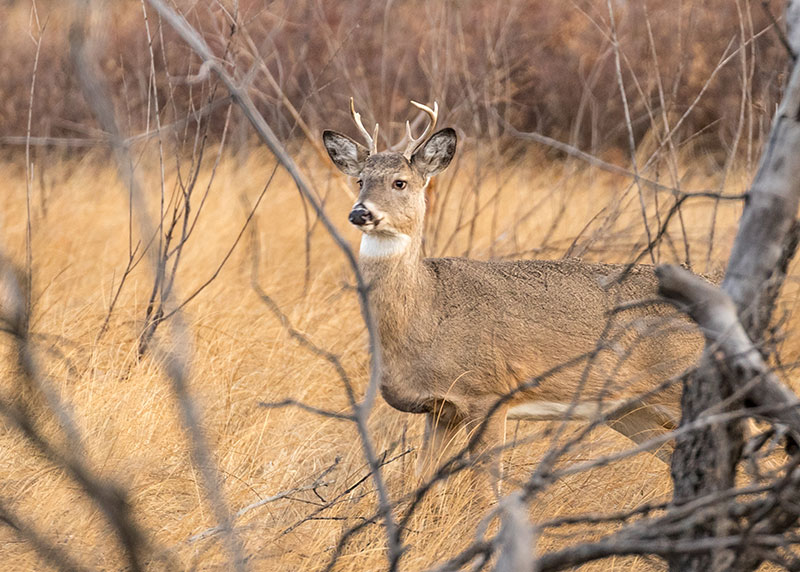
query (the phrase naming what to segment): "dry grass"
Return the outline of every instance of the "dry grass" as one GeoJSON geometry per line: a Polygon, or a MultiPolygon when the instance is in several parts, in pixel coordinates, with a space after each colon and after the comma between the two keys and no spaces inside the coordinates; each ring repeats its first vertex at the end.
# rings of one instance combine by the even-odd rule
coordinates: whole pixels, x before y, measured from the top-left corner
{"type": "MultiPolygon", "coordinates": [[[[188,543],[189,537],[215,525],[192,464],[169,382],[153,357],[136,360],[136,341],[152,277],[142,262],[127,282],[107,333],[95,341],[128,256],[128,206],[114,169],[101,156],[48,165],[52,188],[34,197],[34,292],[33,331],[38,335],[37,354],[49,382],[72,408],[92,468],[130,490],[136,520],[150,533],[156,551],[166,550],[182,569],[225,569],[224,553],[218,537],[188,543]]],[[[344,392],[330,366],[299,347],[253,292],[250,285],[251,250],[243,242],[217,279],[185,309],[193,338],[191,393],[203,409],[205,427],[232,511],[268,496],[309,483],[338,457],[340,461],[318,493],[331,500],[368,473],[352,425],[290,408],[267,410],[258,403],[291,398],[341,412],[347,408],[344,392]]],[[[477,190],[482,205],[501,187],[500,197],[481,212],[471,241],[464,227],[444,250],[444,254],[507,255],[548,244],[541,257],[560,257],[596,213],[622,197],[627,183],[602,174],[574,171],[570,165],[549,163],[532,152],[511,171],[494,174],[473,190],[468,166],[446,175],[437,188],[441,194],[452,183],[451,199],[436,204],[442,215],[440,250],[458,218],[461,200],[477,190]],[[549,232],[564,204],[568,214],[549,232]],[[540,200],[536,213],[516,224],[540,200]]],[[[310,285],[304,294],[305,257],[301,202],[289,179],[280,171],[257,214],[257,236],[261,250],[260,282],[298,328],[318,344],[339,354],[361,389],[367,380],[365,333],[343,258],[318,225],[312,236],[310,285]]],[[[98,569],[120,569],[124,562],[102,517],[63,472],[36,455],[16,431],[0,425],[0,497],[57,543],[98,569]]],[[[325,564],[342,531],[376,510],[372,482],[367,480],[314,520],[297,525],[321,502],[310,490],[251,511],[236,522],[254,570],[318,569],[325,564]]],[[[242,195],[252,203],[272,170],[273,158],[258,152],[243,160],[224,159],[179,274],[180,299],[212,273],[232,243],[245,217],[242,195]]],[[[535,521],[563,515],[623,509],[670,496],[668,468],[645,454],[609,467],[563,479],[534,500],[530,514],[535,521]]],[[[471,539],[481,512],[467,474],[444,484],[411,521],[404,570],[420,570],[457,551],[471,539]]],[[[11,260],[24,264],[25,184],[20,164],[0,165],[4,191],[0,196],[0,242],[11,260]]],[[[615,261],[626,260],[644,244],[641,217],[634,190],[616,222],[600,234],[585,257],[615,261]]],[[[421,419],[394,411],[380,400],[369,421],[376,448],[390,458],[419,443],[421,419]]],[[[531,442],[506,454],[510,482],[523,479],[550,444],[543,423],[508,427],[518,438],[531,437],[531,442]]],[[[350,543],[339,563],[340,570],[372,570],[385,561],[383,529],[372,525],[350,543]]],[[[0,530],[0,557],[4,571],[46,569],[29,546],[4,526],[0,530]]],[[[330,191],[326,208],[354,246],[358,237],[344,222],[350,199],[327,182],[329,171],[309,158],[305,163],[320,192],[330,191]]],[[[695,260],[704,261],[711,202],[688,202],[684,211],[695,260]]],[[[389,463],[384,469],[392,498],[398,498],[415,487],[413,452],[389,463]]],[[[625,447],[630,442],[602,428],[563,462],[571,462],[625,447]]],[[[727,254],[741,206],[721,204],[713,263],[720,266],[727,254]]],[[[586,570],[662,570],[660,563],[634,557],[587,566],[586,570]]],[[[684,178],[685,188],[713,188],[717,175],[697,165],[684,178]]],[[[546,551],[583,538],[588,532],[577,529],[541,538],[539,548],[546,551]]],[[[12,359],[0,364],[3,396],[14,391],[12,359]]],[[[143,168],[152,204],[156,204],[157,170],[143,168]]],[[[743,175],[729,178],[728,192],[742,191],[747,183],[743,175]]],[[[675,260],[669,248],[662,247],[661,261],[675,260]]],[[[674,243],[681,244],[677,222],[671,226],[674,243]]],[[[798,347],[785,347],[788,362],[798,347]]],[[[160,344],[171,343],[162,331],[160,344]]]]}

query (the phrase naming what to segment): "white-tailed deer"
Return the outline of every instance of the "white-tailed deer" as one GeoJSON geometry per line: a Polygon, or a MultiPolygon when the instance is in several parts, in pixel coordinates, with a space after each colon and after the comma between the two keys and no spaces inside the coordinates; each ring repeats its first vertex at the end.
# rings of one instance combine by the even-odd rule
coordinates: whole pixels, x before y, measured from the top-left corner
{"type": "Polygon", "coordinates": [[[362,232],[358,267],[370,285],[369,300],[377,318],[384,363],[381,382],[382,395],[391,406],[402,411],[427,415],[426,432],[418,466],[425,472],[434,467],[459,427],[471,430],[485,421],[486,429],[470,451],[478,456],[503,444],[507,417],[543,420],[569,417],[593,420],[604,414],[608,425],[638,443],[675,426],[679,418],[679,386],[636,399],[693,363],[702,347],[701,337],[679,320],[680,327],[666,327],[668,309],[651,306],[610,312],[622,302],[657,298],[653,267],[636,266],[621,278],[623,266],[567,260],[481,261],[461,258],[421,258],[425,187],[431,178],[448,166],[456,150],[457,134],[449,127],[434,133],[438,110],[411,102],[430,116],[430,123],[421,136],[415,139],[407,122],[407,146],[403,152],[377,152],[377,124],[371,136],[350,102],[353,119],[367,142],[366,147],[337,132],[326,130],[322,138],[332,161],[345,174],[358,178],[360,193],[348,219],[362,232]],[[574,362],[532,384],[487,420],[487,414],[498,399],[528,381],[569,360],[574,362]],[[582,361],[573,359],[592,352],[593,356],[582,361]]]}

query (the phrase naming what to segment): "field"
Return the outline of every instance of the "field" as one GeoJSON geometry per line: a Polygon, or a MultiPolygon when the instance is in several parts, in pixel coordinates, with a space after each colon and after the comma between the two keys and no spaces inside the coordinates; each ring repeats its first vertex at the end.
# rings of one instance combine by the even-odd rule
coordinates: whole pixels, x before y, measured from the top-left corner
{"type": "MultiPolygon", "coordinates": [[[[231,537],[240,541],[248,570],[384,570],[388,549],[376,484],[351,414],[344,377],[361,400],[370,382],[368,337],[349,260],[289,175],[258,138],[217,77],[204,74],[200,59],[154,11],[153,2],[87,4],[87,12],[66,10],[60,2],[9,0],[0,9],[9,30],[0,53],[0,457],[0,569],[5,570],[230,570],[231,537]],[[218,528],[230,514],[233,536],[218,528]]],[[[410,99],[442,105],[441,126],[453,126],[460,137],[456,160],[427,190],[424,254],[488,259],[563,258],[625,263],[676,263],[717,280],[725,270],[744,202],[786,80],[786,55],[768,7],[730,0],[633,2],[517,0],[498,10],[495,3],[245,1],[176,4],[249,96],[297,165],[314,198],[354,254],[361,236],[346,220],[359,189],[331,165],[319,142],[327,127],[354,135],[346,101],[353,94],[366,120],[381,121],[381,149],[400,138],[410,99]]],[[[528,505],[538,554],[600,538],[645,513],[659,515],[673,496],[669,467],[650,453],[627,454],[585,470],[583,464],[631,449],[632,442],[610,429],[569,422],[508,422],[503,492],[509,494],[529,479],[549,451],[573,439],[528,505]]],[[[482,521],[491,505],[481,475],[466,469],[439,483],[415,507],[416,464],[424,419],[394,410],[378,396],[366,425],[397,520],[404,520],[402,570],[433,570],[481,536],[498,533],[500,520],[482,521]]],[[[796,310],[800,270],[792,263],[768,332],[778,376],[792,387],[800,347],[796,310]]],[[[664,561],[648,555],[587,563],[580,570],[665,570],[664,561]]],[[[759,480],[747,466],[740,471],[741,484],[759,480]]],[[[762,462],[775,469],[780,452],[762,462]]]]}
{"type": "MultiPolygon", "coordinates": [[[[247,232],[217,277],[182,310],[189,333],[190,393],[202,411],[202,424],[232,512],[280,492],[296,491],[244,514],[235,521],[254,569],[317,569],[326,564],[341,532],[375,510],[375,497],[353,425],[293,408],[267,409],[259,404],[291,399],[345,413],[345,393],[331,365],[300,346],[251,286],[254,279],[285,313],[292,326],[322,347],[339,355],[355,384],[363,390],[367,377],[366,337],[344,258],[318,224],[312,234],[307,282],[303,207],[287,175],[277,172],[247,232]],[[252,269],[255,249],[260,252],[256,277],[252,269]],[[328,468],[315,492],[307,489],[328,468]]],[[[31,323],[36,359],[49,385],[71,409],[90,468],[128,490],[136,522],[148,533],[152,550],[183,569],[224,569],[224,553],[219,534],[192,539],[216,524],[193,464],[175,395],[157,357],[137,358],[137,344],[153,273],[144,260],[128,276],[104,333],[99,335],[129,256],[129,213],[127,195],[110,160],[100,152],[81,161],[57,161],[47,166],[47,184],[32,206],[33,309],[31,323]]],[[[546,159],[533,149],[511,169],[499,172],[476,190],[481,204],[491,204],[477,219],[469,255],[479,257],[514,255],[518,247],[532,253],[547,243],[539,257],[560,257],[575,239],[587,246],[584,259],[629,260],[643,244],[638,201],[629,201],[598,243],[589,246],[585,227],[596,213],[618,202],[627,185],[624,179],[546,159]],[[493,217],[499,221],[493,245],[490,230],[493,217]],[[569,215],[557,219],[563,204],[569,215]],[[534,203],[535,215],[523,218],[534,203]],[[516,228],[514,244],[507,229],[516,228]]],[[[97,569],[119,569],[122,555],[104,519],[71,480],[6,424],[1,437],[0,498],[57,543],[97,569]]],[[[216,271],[243,225],[248,211],[274,170],[270,155],[256,151],[243,161],[224,158],[178,274],[177,300],[183,300],[216,271]]],[[[601,469],[560,479],[533,503],[530,515],[534,521],[666,500],[671,490],[667,466],[644,453],[601,469]]],[[[475,502],[469,475],[459,475],[441,486],[409,523],[405,570],[421,570],[467,544],[484,507],[475,502]]],[[[368,424],[378,452],[388,461],[384,470],[392,498],[399,499],[415,488],[414,464],[422,420],[394,411],[379,399],[368,424]]],[[[3,165],[2,234],[5,261],[25,267],[25,175],[18,164],[3,165]]],[[[531,442],[507,452],[507,488],[530,471],[550,445],[545,422],[508,426],[518,440],[531,442]]],[[[385,540],[380,526],[370,526],[348,543],[337,569],[368,570],[382,563],[385,540]]],[[[458,189],[472,189],[468,168],[443,175],[436,192],[454,186],[450,201],[437,203],[444,237],[451,232],[467,199],[458,189]]],[[[711,201],[700,199],[685,206],[685,221],[695,260],[704,260],[711,201]]],[[[5,570],[39,569],[45,564],[9,528],[3,528],[1,548],[5,570]]],[[[631,445],[622,437],[601,427],[562,461],[573,463],[631,445]]],[[[723,264],[741,206],[721,204],[711,271],[723,264]]],[[[351,200],[338,184],[331,184],[325,209],[354,248],[359,237],[345,222],[351,200]]],[[[698,161],[687,174],[686,189],[714,188],[714,175],[698,161]]],[[[540,539],[540,549],[550,549],[598,531],[572,530],[540,539]]],[[[639,559],[602,563],[586,569],[660,569],[658,563],[639,559]]],[[[3,361],[3,394],[7,400],[17,390],[14,359],[3,361]]],[[[159,180],[157,169],[145,169],[150,208],[157,213],[159,180]]],[[[469,240],[468,227],[456,232],[443,254],[465,254],[469,240]]],[[[321,162],[309,170],[321,190],[334,177],[321,162]]],[[[746,174],[730,178],[729,193],[746,188],[746,174]]],[[[166,327],[157,340],[168,349],[176,344],[166,327]]],[[[52,419],[42,418],[49,435],[59,434],[52,419]]],[[[660,261],[672,260],[664,247],[660,261]]],[[[175,172],[166,174],[169,189],[175,172]]]]}

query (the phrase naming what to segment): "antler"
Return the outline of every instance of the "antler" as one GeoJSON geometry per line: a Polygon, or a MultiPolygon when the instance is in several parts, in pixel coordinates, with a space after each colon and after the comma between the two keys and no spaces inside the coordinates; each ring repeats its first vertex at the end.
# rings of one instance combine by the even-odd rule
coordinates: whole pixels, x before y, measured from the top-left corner
{"type": "Polygon", "coordinates": [[[409,160],[415,151],[429,138],[436,126],[438,118],[438,102],[434,102],[434,108],[432,109],[425,105],[412,100],[411,104],[426,113],[430,117],[430,122],[420,137],[414,138],[411,132],[410,122],[406,121],[406,135],[408,142],[403,154],[409,160]]]}
{"type": "Polygon", "coordinates": [[[353,98],[351,96],[350,101],[350,109],[352,117],[368,146],[370,155],[377,153],[377,139],[379,128],[379,123],[375,124],[374,132],[371,137],[369,133],[365,128],[362,122],[360,113],[355,111],[353,98]]]}

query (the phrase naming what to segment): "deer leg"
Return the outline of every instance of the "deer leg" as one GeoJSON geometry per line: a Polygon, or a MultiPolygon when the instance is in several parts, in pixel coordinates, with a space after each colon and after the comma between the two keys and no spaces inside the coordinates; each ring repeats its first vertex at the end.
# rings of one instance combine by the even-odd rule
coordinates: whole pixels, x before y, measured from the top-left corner
{"type": "Polygon", "coordinates": [[[502,450],[505,440],[506,421],[508,406],[504,405],[487,418],[486,414],[475,418],[467,427],[469,442],[469,451],[477,469],[488,474],[490,478],[489,487],[498,499],[499,498],[502,486],[502,450]]]}
{"type": "Polygon", "coordinates": [[[431,478],[441,463],[449,458],[449,453],[453,448],[454,439],[460,424],[459,420],[450,415],[445,415],[440,407],[439,410],[426,414],[425,428],[422,445],[418,455],[416,469],[417,477],[423,480],[427,480],[431,478]]]}
{"type": "MultiPolygon", "coordinates": [[[[608,416],[607,425],[638,444],[663,434],[676,428],[676,421],[672,416],[657,405],[651,405],[644,403],[637,403],[619,410],[608,416]]],[[[652,453],[666,463],[670,462],[672,451],[672,447],[665,444],[652,453]]]]}

